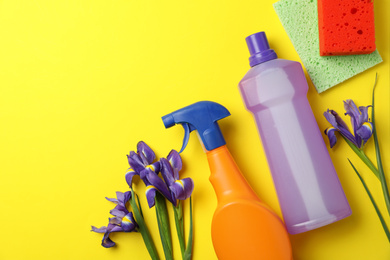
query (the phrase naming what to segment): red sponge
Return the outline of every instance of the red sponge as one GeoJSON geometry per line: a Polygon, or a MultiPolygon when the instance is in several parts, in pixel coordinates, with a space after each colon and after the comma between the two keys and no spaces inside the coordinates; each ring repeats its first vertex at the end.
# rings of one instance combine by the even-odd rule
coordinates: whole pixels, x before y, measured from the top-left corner
{"type": "Polygon", "coordinates": [[[372,0],[318,0],[318,20],[319,32],[320,54],[322,56],[344,55],[367,54],[373,52],[376,48],[375,39],[374,9],[372,0]]]}

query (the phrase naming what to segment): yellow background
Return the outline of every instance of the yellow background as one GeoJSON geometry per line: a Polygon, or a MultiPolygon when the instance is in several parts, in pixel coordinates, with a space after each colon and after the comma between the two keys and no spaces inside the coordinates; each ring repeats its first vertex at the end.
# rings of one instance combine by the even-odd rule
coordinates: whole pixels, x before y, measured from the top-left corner
{"type": "MultiPolygon", "coordinates": [[[[241,101],[237,85],[248,69],[248,53],[244,37],[259,31],[266,31],[271,45],[281,58],[300,61],[272,6],[275,0],[213,1],[201,1],[57,0],[0,0],[0,190],[1,212],[0,259],[147,259],[148,255],[139,233],[115,234],[111,237],[117,244],[117,248],[107,249],[100,246],[102,235],[90,232],[90,225],[106,225],[113,204],[105,200],[104,196],[115,197],[115,191],[127,191],[124,174],[128,166],[125,154],[135,149],[138,141],[143,140],[151,146],[159,157],[165,157],[171,149],[180,149],[183,132],[180,126],[166,130],[160,116],[201,100],[210,100],[223,104],[233,115],[219,122],[229,148],[240,168],[259,196],[280,215],[280,211],[270,175],[254,122],[241,101]]],[[[376,214],[359,180],[347,162],[347,158],[351,159],[364,176],[384,214],[385,209],[379,182],[359,160],[344,142],[339,142],[334,149],[329,151],[353,211],[352,216],[322,228],[291,237],[295,260],[390,259],[390,247],[376,214]]],[[[328,125],[322,114],[328,107],[344,114],[342,101],[351,97],[359,105],[370,105],[375,73],[379,74],[377,90],[377,131],[381,142],[384,165],[390,179],[389,120],[389,1],[375,0],[376,44],[384,62],[319,95],[310,82],[308,97],[320,128],[325,129],[328,125]]],[[[209,170],[205,156],[194,133],[182,157],[186,168],[180,174],[194,178],[194,259],[216,259],[213,249],[210,234],[211,217],[216,206],[215,194],[208,180],[209,170]]],[[[153,210],[147,210],[146,201],[142,199],[146,216],[155,240],[159,239],[153,210]]],[[[367,154],[375,161],[372,139],[366,147],[367,154]]],[[[173,238],[176,258],[180,260],[177,240],[173,238]]],[[[234,240],[235,226],[232,222],[231,235],[234,240]]]]}

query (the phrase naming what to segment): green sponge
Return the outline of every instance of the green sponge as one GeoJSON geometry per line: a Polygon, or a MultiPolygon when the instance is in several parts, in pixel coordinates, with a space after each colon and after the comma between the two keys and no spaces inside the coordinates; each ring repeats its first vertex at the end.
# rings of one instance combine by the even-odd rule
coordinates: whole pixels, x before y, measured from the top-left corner
{"type": "Polygon", "coordinates": [[[273,4],[273,6],[283,26],[287,33],[311,79],[319,94],[320,93],[356,75],[381,62],[383,60],[376,49],[372,54],[357,55],[335,56],[320,56],[319,49],[318,15],[317,8],[317,0],[281,0],[273,4]]]}

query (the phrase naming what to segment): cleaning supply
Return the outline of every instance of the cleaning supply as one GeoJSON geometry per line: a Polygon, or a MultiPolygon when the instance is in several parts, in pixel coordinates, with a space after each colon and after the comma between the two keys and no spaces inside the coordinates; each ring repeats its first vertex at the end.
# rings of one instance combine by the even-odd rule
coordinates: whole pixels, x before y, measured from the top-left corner
{"type": "Polygon", "coordinates": [[[246,40],[250,54],[249,60],[251,68],[239,83],[239,88],[246,107],[254,116],[267,158],[285,223],[290,234],[295,234],[311,230],[337,221],[350,215],[351,210],[342,188],[307,98],[308,85],[300,62],[278,59],[274,50],[270,48],[264,31],[248,36],[246,40]]]}
{"type": "Polygon", "coordinates": [[[347,1],[341,0],[318,0],[318,26],[319,32],[320,54],[322,56],[335,55],[345,55],[368,54],[376,50],[375,39],[374,6],[372,0],[351,0],[347,1]]]}
{"type": "Polygon", "coordinates": [[[180,123],[185,129],[185,136],[181,152],[186,147],[191,132],[196,129],[205,150],[211,171],[210,180],[216,193],[218,204],[213,217],[211,234],[214,248],[219,259],[245,259],[292,260],[292,252],[288,234],[282,221],[267,205],[261,202],[241,173],[227,147],[217,121],[230,115],[229,111],[220,104],[208,101],[202,101],[188,106],[162,117],[164,125],[168,128],[180,123]]]}
{"type": "Polygon", "coordinates": [[[382,62],[382,59],[377,50],[370,54],[360,55],[332,56],[321,57],[319,51],[318,13],[317,8],[317,1],[289,0],[281,0],[273,4],[273,6],[283,26],[311,79],[317,91],[320,93],[382,62]]]}

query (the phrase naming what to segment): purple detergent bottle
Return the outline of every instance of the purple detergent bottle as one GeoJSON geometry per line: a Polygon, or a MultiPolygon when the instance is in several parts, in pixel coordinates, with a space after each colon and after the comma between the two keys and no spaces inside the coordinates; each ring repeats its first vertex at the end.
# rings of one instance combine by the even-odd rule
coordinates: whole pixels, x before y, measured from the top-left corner
{"type": "Polygon", "coordinates": [[[286,226],[289,233],[294,234],[305,232],[334,222],[351,215],[351,210],[331,160],[307,98],[308,85],[300,62],[278,59],[276,53],[270,48],[264,31],[246,37],[246,41],[251,55],[249,59],[251,68],[240,82],[239,87],[242,97],[247,109],[252,113],[256,122],[273,180],[286,226]]]}

